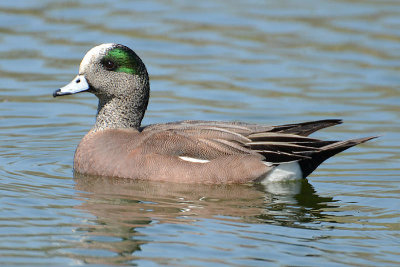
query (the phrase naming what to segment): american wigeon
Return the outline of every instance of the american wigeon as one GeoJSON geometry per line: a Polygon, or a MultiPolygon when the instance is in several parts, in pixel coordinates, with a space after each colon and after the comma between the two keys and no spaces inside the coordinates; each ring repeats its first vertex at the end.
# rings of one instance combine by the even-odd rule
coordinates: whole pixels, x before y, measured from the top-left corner
{"type": "Polygon", "coordinates": [[[76,172],[84,174],[161,181],[169,181],[187,183],[224,183],[269,182],[304,178],[316,169],[326,159],[346,149],[376,137],[369,137],[344,141],[324,141],[308,137],[312,133],[323,128],[339,124],[342,120],[326,120],[275,126],[268,126],[238,122],[198,121],[187,121],[141,126],[141,122],[148,104],[150,87],[148,74],[145,65],[135,52],[123,45],[110,43],[94,47],[85,55],[80,65],[79,74],[67,85],[54,92],[53,97],[85,92],[90,92],[96,95],[99,101],[95,125],[82,140],[75,151],[74,168],[76,172]]]}

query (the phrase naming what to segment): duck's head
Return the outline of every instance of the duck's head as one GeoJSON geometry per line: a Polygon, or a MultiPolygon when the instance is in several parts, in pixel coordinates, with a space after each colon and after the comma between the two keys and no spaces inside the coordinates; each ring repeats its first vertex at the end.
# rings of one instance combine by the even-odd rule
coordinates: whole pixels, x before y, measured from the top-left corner
{"type": "Polygon", "coordinates": [[[144,85],[148,77],[147,71],[145,65],[132,49],[120,44],[109,43],[97,46],[89,50],[84,57],[81,62],[78,75],[67,85],[55,91],[53,95],[54,97],[78,93],[86,91],[93,93],[99,97],[125,97],[136,93],[133,90],[144,85]]]}
{"type": "MultiPolygon", "coordinates": [[[[53,93],[54,97],[79,93],[82,92],[90,92],[96,95],[99,99],[98,116],[96,124],[101,120],[111,120],[110,116],[116,117],[113,121],[124,120],[135,121],[134,125],[127,125],[123,127],[133,126],[138,128],[137,121],[141,120],[147,107],[149,96],[149,80],[146,68],[144,64],[134,51],[124,45],[112,43],[98,45],[88,51],[82,60],[79,70],[79,74],[67,85],[57,90],[53,93]],[[130,114],[131,118],[124,118],[124,114],[130,114]]],[[[127,123],[116,123],[122,125],[127,123]]],[[[105,129],[105,126],[100,127],[105,129]]]]}

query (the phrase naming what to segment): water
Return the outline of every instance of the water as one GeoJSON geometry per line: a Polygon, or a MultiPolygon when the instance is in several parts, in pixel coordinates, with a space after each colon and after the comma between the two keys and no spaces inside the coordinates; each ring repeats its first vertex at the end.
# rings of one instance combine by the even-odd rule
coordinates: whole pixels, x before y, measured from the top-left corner
{"type": "Polygon", "coordinates": [[[396,1],[215,1],[100,1],[92,2],[16,1],[2,0],[0,6],[0,260],[2,266],[126,265],[153,266],[255,266],[282,265],[310,266],[396,266],[400,264],[400,158],[399,154],[400,76],[400,3],[396,1]],[[211,186],[137,182],[120,179],[73,176],[72,163],[75,147],[94,122],[96,98],[86,93],[53,100],[52,92],[76,76],[79,61],[90,47],[105,42],[118,42],[133,48],[145,62],[151,77],[152,96],[144,124],[187,119],[235,120],[269,124],[278,124],[330,118],[342,118],[346,123],[315,134],[320,138],[343,139],[381,134],[380,138],[352,149],[329,160],[302,183],[271,186],[266,188],[254,185],[211,186]]]}

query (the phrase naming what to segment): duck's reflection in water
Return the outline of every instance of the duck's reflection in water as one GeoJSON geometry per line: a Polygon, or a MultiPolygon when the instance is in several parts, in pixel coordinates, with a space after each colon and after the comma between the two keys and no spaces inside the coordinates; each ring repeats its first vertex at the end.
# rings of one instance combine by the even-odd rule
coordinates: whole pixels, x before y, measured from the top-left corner
{"type": "Polygon", "coordinates": [[[102,257],[81,254],[72,257],[89,262],[123,262],[135,259],[134,251],[140,250],[141,244],[151,242],[139,229],[145,227],[150,227],[155,224],[192,224],[199,220],[206,219],[213,219],[243,223],[264,223],[297,227],[312,227],[312,222],[322,219],[324,208],[331,207],[333,199],[318,196],[312,186],[305,180],[292,183],[284,183],[267,186],[251,184],[243,185],[217,185],[183,184],[157,182],[137,181],[131,179],[85,176],[75,174],[75,187],[78,197],[83,201],[77,208],[86,212],[96,217],[86,224],[78,226],[77,230],[85,237],[81,240],[84,248],[106,250],[113,253],[112,257],[102,257]]]}

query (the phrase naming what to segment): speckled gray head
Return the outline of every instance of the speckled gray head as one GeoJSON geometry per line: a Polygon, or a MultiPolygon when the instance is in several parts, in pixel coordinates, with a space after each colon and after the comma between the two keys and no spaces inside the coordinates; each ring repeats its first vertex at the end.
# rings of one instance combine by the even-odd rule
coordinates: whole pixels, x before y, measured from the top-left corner
{"type": "Polygon", "coordinates": [[[110,43],[97,46],[88,51],[81,62],[78,75],[67,85],[57,90],[53,94],[54,97],[78,93],[87,91],[96,95],[99,99],[98,113],[94,130],[110,128],[138,128],[146,110],[149,97],[149,80],[146,68],[144,64],[134,51],[127,47],[119,44],[110,43]]]}

